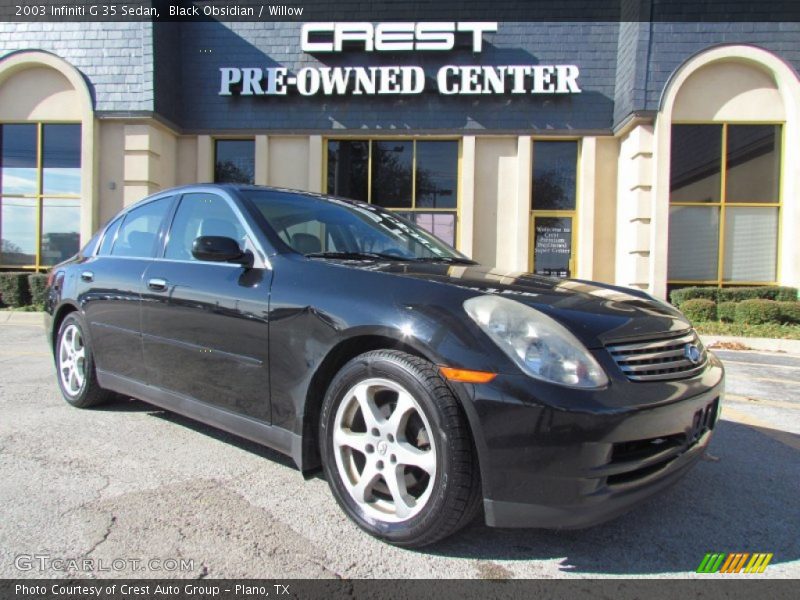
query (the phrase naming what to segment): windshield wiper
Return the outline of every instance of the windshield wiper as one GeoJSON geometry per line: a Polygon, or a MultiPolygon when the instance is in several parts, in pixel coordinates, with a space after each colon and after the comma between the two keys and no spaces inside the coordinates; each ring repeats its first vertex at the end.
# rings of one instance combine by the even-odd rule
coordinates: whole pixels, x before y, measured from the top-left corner
{"type": "Polygon", "coordinates": [[[379,253],[365,252],[343,252],[330,251],[326,252],[318,252],[308,253],[304,255],[305,257],[316,258],[349,259],[377,259],[398,261],[401,260],[408,260],[410,259],[399,256],[379,253]]]}
{"type": "Polygon", "coordinates": [[[465,258],[440,256],[424,257],[411,257],[385,253],[345,251],[330,251],[326,252],[316,252],[305,254],[304,257],[317,258],[346,259],[390,260],[404,262],[437,262],[451,264],[458,264],[473,265],[477,264],[476,262],[465,258]]]}
{"type": "Polygon", "coordinates": [[[450,264],[454,264],[475,265],[479,263],[470,259],[457,257],[434,256],[432,257],[419,257],[412,259],[416,262],[438,262],[450,264]]]}

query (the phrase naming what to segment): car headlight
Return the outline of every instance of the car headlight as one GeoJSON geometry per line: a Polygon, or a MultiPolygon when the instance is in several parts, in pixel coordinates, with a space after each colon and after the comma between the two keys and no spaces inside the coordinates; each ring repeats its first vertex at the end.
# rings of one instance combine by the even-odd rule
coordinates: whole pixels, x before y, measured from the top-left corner
{"type": "Polygon", "coordinates": [[[486,295],[469,298],[463,305],[466,312],[489,336],[524,372],[533,377],[561,385],[580,388],[598,388],[608,385],[608,379],[604,371],[579,340],[563,326],[543,313],[516,301],[496,295],[486,295]]]}

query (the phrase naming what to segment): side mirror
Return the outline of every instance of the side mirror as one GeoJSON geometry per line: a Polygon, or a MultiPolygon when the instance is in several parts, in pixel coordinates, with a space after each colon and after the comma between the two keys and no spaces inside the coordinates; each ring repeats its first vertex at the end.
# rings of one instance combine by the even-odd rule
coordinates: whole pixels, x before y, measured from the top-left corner
{"type": "Polygon", "coordinates": [[[220,236],[200,236],[193,241],[192,250],[192,254],[196,259],[204,261],[221,262],[244,262],[245,254],[241,249],[238,243],[232,238],[220,236]]]}

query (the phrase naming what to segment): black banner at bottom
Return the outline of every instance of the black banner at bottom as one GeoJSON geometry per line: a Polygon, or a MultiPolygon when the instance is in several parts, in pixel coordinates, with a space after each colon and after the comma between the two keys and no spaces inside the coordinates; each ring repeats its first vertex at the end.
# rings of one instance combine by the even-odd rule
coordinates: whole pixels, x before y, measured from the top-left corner
{"type": "Polygon", "coordinates": [[[95,579],[55,580],[0,580],[0,597],[4,600],[87,600],[91,599],[132,600],[156,599],[169,600],[243,600],[264,599],[331,600],[351,598],[378,599],[456,598],[460,600],[524,599],[572,600],[578,598],[611,598],[615,600],[717,598],[736,600],[760,597],[776,600],[796,598],[797,582],[790,580],[760,580],[735,576],[719,576],[719,579],[688,580],[657,580],[583,579],[561,580],[192,580],[99,580],[95,579]]]}

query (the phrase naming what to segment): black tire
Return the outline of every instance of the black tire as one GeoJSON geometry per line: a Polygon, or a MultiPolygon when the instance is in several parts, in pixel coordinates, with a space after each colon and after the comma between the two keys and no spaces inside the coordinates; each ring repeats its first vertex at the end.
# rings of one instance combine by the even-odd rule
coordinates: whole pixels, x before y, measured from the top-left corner
{"type": "MultiPolygon", "coordinates": [[[[452,391],[433,364],[416,356],[393,350],[379,350],[366,353],[350,361],[337,374],[327,390],[320,417],[320,440],[323,468],[334,497],[345,512],[360,528],[382,540],[401,547],[422,547],[436,542],[454,533],[474,519],[480,507],[482,497],[478,464],[467,421],[452,391]],[[337,452],[342,452],[334,442],[334,432],[337,427],[337,412],[348,393],[360,383],[371,380],[389,380],[410,393],[430,425],[436,468],[434,476],[423,475],[423,480],[432,487],[418,513],[398,522],[377,518],[369,505],[357,502],[349,490],[355,482],[345,482],[337,464],[337,452]]],[[[378,478],[378,484],[388,489],[387,480],[378,478]]],[[[360,479],[367,470],[365,465],[358,475],[360,479]]],[[[408,473],[410,468],[404,465],[402,473],[408,473]]],[[[368,456],[362,452],[364,465],[368,456]]],[[[394,410],[390,404],[387,412],[394,410]]]]}
{"type": "Polygon", "coordinates": [[[79,312],[72,312],[65,317],[60,325],[55,344],[55,358],[57,381],[63,397],[71,405],[78,408],[87,408],[99,405],[111,398],[112,393],[100,387],[97,380],[92,350],[85,321],[79,312]],[[62,345],[69,344],[71,339],[70,334],[78,330],[84,351],[82,364],[83,382],[73,390],[66,384],[62,375],[62,345]]]}

